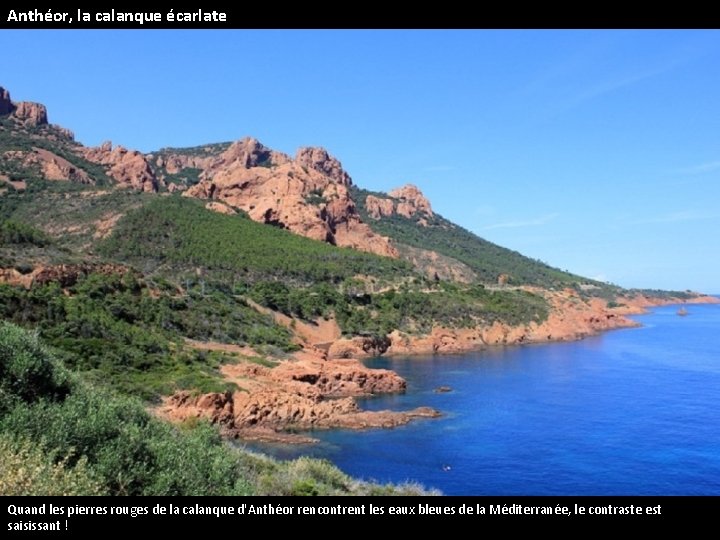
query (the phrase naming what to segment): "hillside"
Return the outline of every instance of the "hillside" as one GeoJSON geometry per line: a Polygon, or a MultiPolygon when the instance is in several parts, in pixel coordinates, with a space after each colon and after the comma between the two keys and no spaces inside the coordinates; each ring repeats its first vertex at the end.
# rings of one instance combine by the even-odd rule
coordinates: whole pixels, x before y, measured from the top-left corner
{"type": "Polygon", "coordinates": [[[399,244],[439,254],[467,267],[474,279],[484,283],[498,283],[512,285],[535,285],[545,287],[560,287],[592,282],[591,280],[561,271],[548,265],[487,241],[433,212],[429,203],[415,186],[407,186],[388,194],[367,191],[356,187],[352,191],[360,214],[373,230],[391,238],[399,244]]]}
{"type": "MultiPolygon", "coordinates": [[[[431,204],[414,185],[379,194],[357,188],[338,160],[321,147],[300,148],[294,157],[269,149],[253,138],[183,149],[165,148],[147,155],[108,143],[91,149],[75,141],[71,131],[49,123],[47,110],[40,104],[12,101],[8,92],[0,88],[0,319],[36,332],[50,349],[39,363],[71,370],[78,379],[74,391],[83,408],[96,392],[140,400],[162,417],[188,425],[206,417],[230,438],[307,440],[288,432],[333,427],[393,426],[438,413],[425,410],[362,412],[354,397],[405,390],[405,382],[394,373],[366,368],[357,358],[381,354],[457,352],[494,345],[575,339],[604,330],[632,325],[626,316],[656,302],[705,301],[695,293],[629,291],[569,274],[480,238],[433,212],[431,204]]],[[[66,406],[61,398],[43,413],[60,423],[66,406]]],[[[0,446],[0,450],[35,459],[25,451],[38,434],[18,446],[0,446]]],[[[119,411],[129,406],[144,427],[149,422],[134,405],[118,403],[119,411]]],[[[5,326],[8,339],[26,340],[16,327],[5,326]]],[[[83,454],[93,470],[95,448],[83,454]]],[[[151,427],[166,444],[164,427],[151,427]]],[[[10,414],[12,397],[0,412],[10,414]]]]}

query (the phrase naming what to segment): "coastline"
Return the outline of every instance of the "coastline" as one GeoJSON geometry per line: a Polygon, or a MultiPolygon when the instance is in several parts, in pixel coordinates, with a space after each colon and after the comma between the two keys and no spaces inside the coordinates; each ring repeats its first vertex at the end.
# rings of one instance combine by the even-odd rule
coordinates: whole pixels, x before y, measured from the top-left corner
{"type": "MultiPolygon", "coordinates": [[[[364,411],[357,405],[356,397],[405,392],[406,381],[390,370],[368,368],[359,360],[375,356],[407,356],[435,354],[460,354],[500,346],[574,341],[610,330],[642,326],[627,316],[647,313],[650,308],[663,305],[720,304],[720,297],[699,295],[686,299],[673,297],[661,298],[640,294],[630,297],[620,297],[611,307],[605,299],[582,299],[574,290],[548,291],[527,288],[533,292],[543,294],[552,306],[546,321],[513,326],[496,322],[491,325],[460,329],[435,327],[429,335],[409,335],[395,330],[383,341],[367,337],[343,338],[334,320],[323,320],[312,324],[272,312],[278,323],[295,328],[302,350],[273,368],[245,362],[224,366],[221,370],[227,381],[234,383],[241,389],[235,392],[198,394],[182,391],[165,398],[154,412],[167,420],[180,422],[195,418],[205,418],[218,425],[226,437],[254,441],[306,444],[317,441],[302,432],[318,429],[347,429],[390,428],[405,424],[417,418],[437,418],[442,413],[426,406],[407,411],[364,411]]],[[[198,348],[214,345],[195,343],[198,348]]]]}

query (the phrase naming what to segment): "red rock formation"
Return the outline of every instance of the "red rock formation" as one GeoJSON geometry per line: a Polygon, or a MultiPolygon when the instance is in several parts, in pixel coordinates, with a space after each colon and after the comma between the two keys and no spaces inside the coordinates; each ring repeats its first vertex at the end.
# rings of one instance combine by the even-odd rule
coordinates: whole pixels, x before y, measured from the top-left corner
{"type": "Polygon", "coordinates": [[[370,217],[374,219],[379,219],[383,217],[390,216],[396,213],[408,218],[421,214],[421,219],[417,222],[423,226],[427,226],[426,217],[432,217],[433,214],[430,203],[428,200],[417,187],[411,184],[406,185],[389,192],[389,198],[381,198],[371,195],[367,196],[365,201],[366,209],[370,217]]]}
{"type": "Polygon", "coordinates": [[[65,159],[45,149],[36,147],[29,151],[25,151],[17,150],[4,152],[3,156],[10,159],[20,161],[25,166],[39,166],[44,177],[49,180],[58,181],[71,181],[86,184],[94,184],[93,179],[84,171],[80,169],[65,159]]]}
{"type": "Polygon", "coordinates": [[[287,155],[267,149],[255,139],[246,138],[235,143],[211,162],[201,175],[201,182],[187,190],[184,195],[193,197],[215,199],[245,211],[253,220],[278,226],[313,239],[393,257],[397,257],[397,252],[388,239],[373,232],[360,218],[348,190],[351,180],[338,161],[319,148],[300,149],[295,160],[290,159],[287,155]]]}
{"type": "Polygon", "coordinates": [[[25,125],[29,127],[35,127],[43,125],[47,125],[48,121],[47,114],[47,110],[45,106],[41,104],[30,102],[19,102],[15,104],[15,109],[13,113],[14,117],[20,121],[25,125]]]}
{"type": "Polygon", "coordinates": [[[238,213],[228,205],[215,201],[209,201],[204,207],[208,209],[220,213],[228,215],[233,215],[238,213]]]}
{"type": "Polygon", "coordinates": [[[352,184],[350,176],[344,171],[340,162],[335,158],[329,155],[327,151],[323,148],[315,147],[305,147],[298,150],[295,161],[298,166],[314,169],[338,183],[348,187],[352,184]]]}
{"type": "Polygon", "coordinates": [[[395,207],[392,199],[386,199],[377,197],[372,195],[367,195],[365,203],[366,209],[371,218],[378,219],[391,216],[394,213],[395,207]]]}
{"type": "Polygon", "coordinates": [[[47,150],[40,148],[34,148],[34,154],[33,158],[40,164],[45,178],[49,180],[59,180],[70,181],[85,184],[95,184],[94,180],[84,171],[76,167],[71,163],[65,159],[47,150]]]}
{"type": "Polygon", "coordinates": [[[429,201],[415,185],[411,184],[406,185],[388,192],[390,196],[398,200],[396,211],[399,214],[409,218],[419,213],[429,216],[434,216],[429,201]]]}
{"type": "MultiPolygon", "coordinates": [[[[325,361],[307,356],[300,361],[287,361],[273,369],[253,364],[224,365],[223,371],[229,379],[245,387],[248,391],[222,394],[216,393],[194,396],[185,391],[177,393],[166,400],[164,405],[158,412],[167,418],[181,420],[190,417],[204,417],[221,426],[227,434],[241,437],[270,439],[287,438],[277,433],[289,429],[310,429],[340,427],[359,429],[371,427],[392,427],[409,422],[412,418],[439,416],[438,412],[426,407],[404,412],[386,411],[363,412],[352,397],[384,392],[400,392],[405,390],[405,381],[392,371],[370,369],[355,360],[325,361]]],[[[293,442],[307,442],[305,437],[293,442]]]]}
{"type": "Polygon", "coordinates": [[[102,146],[93,148],[84,148],[83,153],[85,158],[93,162],[109,166],[108,174],[122,185],[139,191],[154,192],[158,190],[158,182],[144,155],[137,151],[129,150],[121,146],[112,147],[112,143],[106,141],[102,146]]]}
{"type": "Polygon", "coordinates": [[[54,124],[51,126],[58,132],[60,136],[70,140],[73,141],[75,136],[74,137],[74,132],[68,129],[58,125],[54,124]]]}

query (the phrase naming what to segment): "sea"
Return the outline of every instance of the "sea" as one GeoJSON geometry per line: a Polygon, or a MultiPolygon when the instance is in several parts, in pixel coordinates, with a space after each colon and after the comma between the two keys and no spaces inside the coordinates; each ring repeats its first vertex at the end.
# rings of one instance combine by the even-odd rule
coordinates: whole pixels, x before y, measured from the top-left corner
{"type": "Polygon", "coordinates": [[[678,306],[655,307],[651,313],[635,317],[643,327],[612,331],[576,342],[491,348],[469,354],[379,358],[367,361],[370,366],[395,370],[409,382],[406,394],[363,398],[361,407],[373,410],[403,410],[426,405],[442,411],[442,418],[417,420],[398,428],[361,431],[334,430],[311,433],[321,441],[312,446],[266,445],[253,447],[285,460],[306,454],[328,459],[354,477],[383,482],[416,482],[449,495],[720,495],[720,305],[690,305],[686,317],[677,316],[678,306]],[[449,386],[451,392],[437,393],[440,386],[449,386]]]}

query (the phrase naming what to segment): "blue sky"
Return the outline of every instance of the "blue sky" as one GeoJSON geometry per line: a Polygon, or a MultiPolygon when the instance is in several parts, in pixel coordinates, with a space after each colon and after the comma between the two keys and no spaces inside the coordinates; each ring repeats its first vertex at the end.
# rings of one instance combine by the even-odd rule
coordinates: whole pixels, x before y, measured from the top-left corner
{"type": "Polygon", "coordinates": [[[45,31],[5,31],[0,32],[0,50],[4,51],[0,82],[16,99],[46,103],[51,121],[75,130],[77,140],[92,146],[107,140],[146,152],[164,146],[185,146],[255,136],[268,146],[293,154],[298,146],[320,145],[339,158],[359,186],[383,192],[409,181],[418,185],[431,200],[436,211],[483,237],[570,271],[630,287],[689,288],[720,293],[720,240],[720,31],[45,31]]]}

